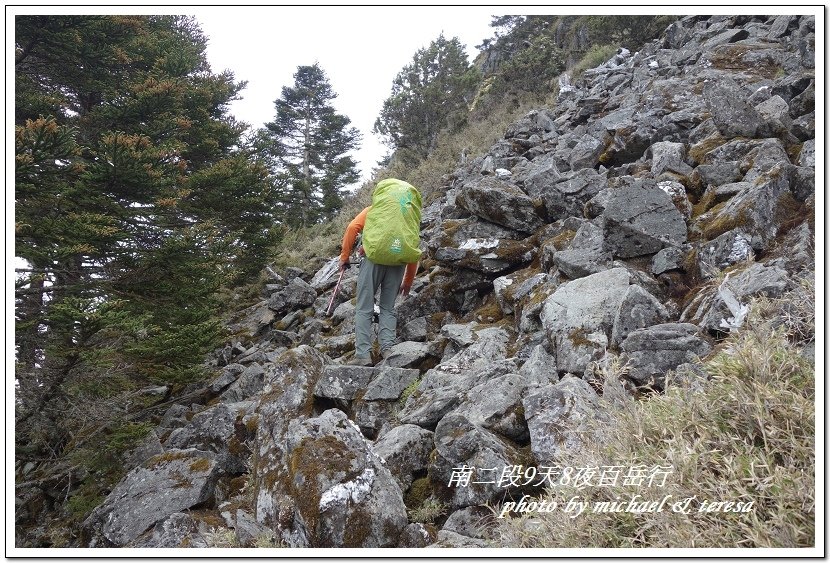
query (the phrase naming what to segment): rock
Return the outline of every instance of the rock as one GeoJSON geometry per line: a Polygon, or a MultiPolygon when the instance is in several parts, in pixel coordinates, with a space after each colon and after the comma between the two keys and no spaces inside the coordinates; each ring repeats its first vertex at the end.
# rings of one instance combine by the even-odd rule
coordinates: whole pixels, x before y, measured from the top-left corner
{"type": "Polygon", "coordinates": [[[463,416],[472,423],[480,426],[517,442],[521,442],[527,440],[527,426],[525,421],[521,404],[521,398],[526,386],[526,380],[518,374],[507,374],[487,381],[472,388],[466,393],[463,400],[452,412],[463,416]]]}
{"type": "Polygon", "coordinates": [[[395,427],[378,439],[372,446],[374,453],[382,459],[402,491],[406,491],[412,483],[415,475],[426,471],[429,463],[429,456],[434,448],[432,432],[413,424],[404,424],[395,427]]]}
{"type": "Polygon", "coordinates": [[[653,176],[656,177],[668,171],[686,173],[689,167],[685,162],[686,151],[683,143],[665,142],[658,142],[651,146],[650,150],[652,157],[651,171],[653,176]]]}
{"type": "Polygon", "coordinates": [[[380,400],[397,400],[408,386],[419,377],[419,371],[416,369],[408,369],[388,366],[374,367],[374,375],[370,382],[365,386],[365,392],[362,399],[367,401],[380,400]]]}
{"type": "Polygon", "coordinates": [[[731,266],[750,259],[755,255],[751,245],[752,237],[742,229],[738,228],[727,232],[704,244],[699,248],[698,257],[701,273],[706,277],[714,277],[721,271],[731,266]]]}
{"type": "Polygon", "coordinates": [[[317,298],[317,291],[299,277],[295,277],[290,282],[285,289],[272,295],[268,302],[268,307],[277,314],[281,314],[291,310],[304,308],[312,306],[317,298]]]}
{"type": "Polygon", "coordinates": [[[259,364],[253,363],[245,369],[227,389],[221,394],[221,401],[231,403],[245,400],[257,394],[262,388],[264,383],[265,371],[259,364]]]}
{"type": "Polygon", "coordinates": [[[719,286],[706,288],[694,296],[681,315],[680,321],[693,323],[706,330],[716,333],[724,333],[740,326],[748,310],[747,302],[749,298],[762,295],[770,297],[778,297],[793,285],[786,271],[777,264],[767,265],[760,263],[753,263],[741,272],[730,272],[719,286]]]}
{"type": "Polygon", "coordinates": [[[667,321],[669,317],[669,312],[656,298],[638,285],[629,285],[615,317],[610,340],[611,346],[618,347],[632,331],[667,321]]]}
{"type": "Polygon", "coordinates": [[[401,323],[400,336],[404,341],[419,342],[425,342],[427,338],[427,318],[422,316],[406,322],[401,323]]]}
{"type": "Polygon", "coordinates": [[[612,261],[612,253],[606,249],[603,228],[591,222],[584,222],[579,228],[567,249],[555,252],[553,256],[553,262],[561,272],[571,279],[577,279],[609,269],[612,261]]]}
{"type": "Polygon", "coordinates": [[[621,304],[630,284],[630,274],[622,267],[605,271],[562,284],[544,303],[541,315],[541,321],[557,360],[558,373],[582,373],[589,362],[608,345],[608,340],[621,304]]]}
{"type": "Polygon", "coordinates": [[[533,201],[520,189],[514,185],[490,176],[465,185],[456,200],[459,205],[473,214],[498,225],[526,233],[532,233],[543,225],[543,221],[537,212],[533,201]]]}
{"type": "Polygon", "coordinates": [[[403,368],[408,368],[415,367],[421,364],[429,358],[437,356],[437,348],[434,343],[404,341],[394,345],[389,350],[389,356],[384,360],[384,365],[392,367],[403,368]]]}
{"type": "Polygon", "coordinates": [[[686,323],[669,323],[656,325],[632,331],[621,345],[623,352],[622,360],[629,366],[628,377],[639,385],[646,385],[662,389],[665,384],[665,376],[670,370],[674,370],[681,364],[695,362],[710,352],[712,348],[699,334],[699,329],[694,325],[686,323]]]}
{"type": "Polygon", "coordinates": [[[488,530],[492,529],[495,524],[493,513],[488,508],[477,506],[463,508],[452,513],[447,519],[442,529],[448,531],[471,538],[485,539],[488,530]]]}
{"type": "Polygon", "coordinates": [[[194,449],[180,450],[172,449],[162,454],[152,457],[143,466],[133,469],[119,482],[104,502],[93,511],[84,523],[84,527],[98,530],[109,543],[115,546],[124,546],[142,534],[147,528],[173,514],[202,503],[211,498],[220,473],[218,465],[211,454],[194,449]]]}
{"type": "Polygon", "coordinates": [[[433,480],[441,483],[447,487],[451,505],[453,509],[483,504],[501,499],[504,494],[516,488],[505,486],[497,481],[507,466],[521,465],[521,453],[507,441],[468,419],[462,414],[450,413],[441,419],[436,427],[434,440],[437,453],[429,470],[433,480]],[[460,476],[456,468],[465,467],[476,469],[469,482],[457,480],[460,476]]]}
{"type": "Polygon", "coordinates": [[[156,523],[153,527],[152,532],[149,537],[141,538],[132,543],[129,547],[140,548],[205,548],[209,547],[206,541],[200,534],[199,523],[186,513],[177,512],[156,523]]]}
{"type": "Polygon", "coordinates": [[[651,272],[656,276],[671,270],[685,270],[683,263],[687,250],[685,247],[675,246],[671,246],[663,249],[654,255],[651,264],[651,272]]]}
{"type": "Polygon", "coordinates": [[[197,448],[202,451],[216,453],[215,459],[227,474],[240,474],[246,471],[246,459],[249,453],[248,449],[243,445],[249,438],[247,430],[241,420],[247,413],[253,413],[255,406],[253,401],[228,404],[220,403],[195,414],[187,426],[174,430],[167,439],[164,444],[167,449],[176,449],[197,448]]]}
{"type": "Polygon", "coordinates": [[[323,267],[315,273],[309,284],[312,288],[318,291],[322,291],[334,286],[337,282],[339,269],[339,257],[335,257],[327,261],[323,267]]]}
{"type": "Polygon", "coordinates": [[[606,415],[595,391],[584,380],[574,377],[565,377],[558,383],[540,388],[528,394],[523,401],[530,437],[531,450],[537,465],[556,465],[562,462],[561,456],[567,451],[576,451],[585,445],[587,441],[599,439],[590,428],[590,422],[606,415]]]}
{"type": "Polygon", "coordinates": [[[299,543],[308,547],[351,548],[395,547],[399,536],[408,523],[401,491],[391,474],[372,450],[357,428],[341,410],[329,409],[318,417],[304,420],[291,420],[286,438],[286,451],[289,462],[287,483],[289,496],[296,500],[293,525],[297,539],[306,540],[299,543]]]}
{"type": "Polygon", "coordinates": [[[586,168],[594,168],[599,162],[600,157],[606,148],[605,143],[601,140],[586,134],[579,141],[575,147],[571,150],[569,163],[572,170],[578,170],[586,168]]]}
{"type": "Polygon", "coordinates": [[[762,136],[769,137],[783,135],[789,132],[792,125],[792,120],[789,114],[789,106],[785,100],[779,96],[774,96],[754,107],[763,121],[759,131],[762,136]]]}
{"type": "Polygon", "coordinates": [[[709,186],[717,186],[738,181],[742,177],[737,161],[730,162],[717,162],[710,164],[702,164],[696,167],[692,175],[693,182],[701,185],[704,189],[709,186]]]}
{"type": "Polygon", "coordinates": [[[746,102],[747,95],[739,85],[732,79],[724,77],[718,80],[709,80],[704,85],[703,96],[721,135],[727,138],[742,137],[753,138],[762,122],[762,118],[755,109],[746,102]]]}
{"type": "Polygon", "coordinates": [[[528,358],[518,371],[519,376],[523,378],[525,383],[524,394],[535,388],[556,383],[560,379],[556,369],[556,359],[545,350],[544,346],[540,344],[535,346],[528,358]]]}
{"type": "MultiPolygon", "coordinates": [[[[586,168],[573,172],[569,172],[562,175],[560,180],[553,183],[545,184],[538,188],[538,196],[544,205],[546,213],[550,221],[576,216],[581,217],[586,203],[608,186],[607,178],[592,168],[586,168]]],[[[531,180],[530,177],[525,183],[531,180]]]]}
{"type": "Polygon", "coordinates": [[[509,275],[497,278],[493,282],[493,286],[496,299],[502,312],[506,314],[513,314],[517,308],[521,308],[523,303],[527,300],[534,290],[547,280],[548,274],[537,272],[533,269],[526,269],[509,275]]]}
{"type": "Polygon", "coordinates": [[[742,191],[727,202],[722,209],[715,208],[710,212],[705,213],[696,219],[706,240],[712,240],[733,229],[740,228],[751,237],[751,247],[757,251],[766,250],[776,236],[781,226],[797,212],[797,204],[789,189],[789,179],[783,169],[775,169],[768,175],[758,179],[750,188],[742,191]]]}
{"type": "MultiPolygon", "coordinates": [[[[328,360],[320,353],[305,344],[284,353],[276,362],[260,398],[260,403],[257,412],[259,419],[256,438],[258,453],[251,471],[256,472],[258,479],[254,493],[256,497],[256,521],[274,528],[279,528],[281,511],[285,520],[288,509],[281,504],[288,493],[287,481],[289,460],[286,451],[286,434],[290,420],[303,420],[313,415],[314,399],[313,392],[328,360]]],[[[302,542],[302,537],[286,526],[287,530],[284,539],[291,542],[302,542]]]]}
{"type": "Polygon", "coordinates": [[[462,535],[452,531],[446,530],[440,530],[437,534],[435,542],[425,547],[428,548],[485,548],[489,546],[486,541],[462,535]]]}
{"type": "Polygon", "coordinates": [[[345,365],[328,365],[323,368],[323,372],[314,390],[314,396],[318,397],[351,401],[361,392],[366,389],[369,383],[376,375],[376,368],[345,365]]]}
{"type": "Polygon", "coordinates": [[[437,532],[432,526],[427,526],[421,523],[410,523],[404,530],[398,544],[398,548],[422,548],[427,547],[435,541],[437,532]]]}
{"type": "Polygon", "coordinates": [[[636,182],[630,185],[606,190],[608,198],[601,215],[606,247],[613,251],[615,257],[628,258],[655,253],[667,246],[675,246],[686,242],[686,224],[684,218],[674,205],[670,196],[654,184],[636,182]]]}

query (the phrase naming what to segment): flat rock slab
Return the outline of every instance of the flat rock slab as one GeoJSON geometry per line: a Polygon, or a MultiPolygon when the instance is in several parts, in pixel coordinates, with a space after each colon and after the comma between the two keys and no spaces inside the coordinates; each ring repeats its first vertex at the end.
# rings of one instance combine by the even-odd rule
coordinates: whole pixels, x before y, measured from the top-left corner
{"type": "Polygon", "coordinates": [[[314,396],[334,399],[353,400],[359,391],[366,389],[368,385],[376,374],[375,368],[370,367],[343,365],[326,365],[314,391],[314,396]]]}

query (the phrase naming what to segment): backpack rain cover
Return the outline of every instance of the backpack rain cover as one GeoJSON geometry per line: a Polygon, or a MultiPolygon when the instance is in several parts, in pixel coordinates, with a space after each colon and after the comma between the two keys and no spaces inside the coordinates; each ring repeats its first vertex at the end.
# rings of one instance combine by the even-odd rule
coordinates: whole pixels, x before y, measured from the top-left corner
{"type": "Polygon", "coordinates": [[[418,262],[422,253],[419,247],[420,241],[421,197],[417,189],[405,182],[397,179],[386,179],[378,183],[372,196],[372,206],[367,215],[363,233],[363,244],[366,255],[372,262],[383,265],[394,266],[418,262]]]}

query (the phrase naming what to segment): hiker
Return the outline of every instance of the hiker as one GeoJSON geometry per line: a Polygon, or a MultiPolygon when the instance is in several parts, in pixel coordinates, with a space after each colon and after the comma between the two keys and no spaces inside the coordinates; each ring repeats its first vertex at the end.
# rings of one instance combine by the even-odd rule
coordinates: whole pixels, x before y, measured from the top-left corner
{"type": "Polygon", "coordinates": [[[343,237],[340,264],[341,272],[349,267],[349,257],[358,234],[362,233],[361,258],[358,275],[355,320],[355,355],[347,364],[371,367],[372,327],[375,294],[380,287],[378,339],[383,360],[387,358],[396,337],[396,318],[394,307],[397,294],[408,296],[416,273],[421,253],[419,248],[420,234],[421,196],[417,189],[402,180],[390,178],[379,182],[373,192],[372,205],[364,209],[350,222],[343,237]]]}

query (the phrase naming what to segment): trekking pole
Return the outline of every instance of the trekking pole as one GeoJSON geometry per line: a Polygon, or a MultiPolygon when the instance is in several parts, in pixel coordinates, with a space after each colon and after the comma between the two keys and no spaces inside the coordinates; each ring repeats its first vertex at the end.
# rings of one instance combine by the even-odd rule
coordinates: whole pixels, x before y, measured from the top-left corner
{"type": "Polygon", "coordinates": [[[344,272],[345,274],[345,269],[341,269],[338,281],[335,287],[327,309],[326,316],[330,315],[332,306],[335,298],[339,290],[340,285],[344,272]]]}

